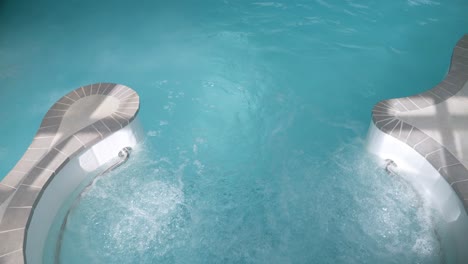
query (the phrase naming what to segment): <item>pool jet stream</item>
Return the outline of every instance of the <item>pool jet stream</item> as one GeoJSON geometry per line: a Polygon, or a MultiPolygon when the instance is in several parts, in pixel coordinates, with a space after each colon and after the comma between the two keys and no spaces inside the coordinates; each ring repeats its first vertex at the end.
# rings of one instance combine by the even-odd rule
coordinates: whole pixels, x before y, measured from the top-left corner
{"type": "Polygon", "coordinates": [[[60,255],[63,238],[64,231],[67,224],[68,218],[71,211],[74,210],[79,203],[81,195],[86,192],[86,190],[90,188],[98,178],[116,169],[125,163],[130,157],[132,151],[132,147],[126,147],[119,151],[117,156],[118,160],[96,176],[94,178],[89,184],[87,184],[74,201],[71,207],[67,211],[64,217],[64,221],[62,223],[59,233],[56,246],[54,262],[56,264],[60,264],[60,255]]]}
{"type": "Polygon", "coordinates": [[[385,162],[385,168],[384,168],[387,173],[393,175],[397,175],[396,171],[397,165],[394,161],[390,159],[386,159],[385,162]]]}

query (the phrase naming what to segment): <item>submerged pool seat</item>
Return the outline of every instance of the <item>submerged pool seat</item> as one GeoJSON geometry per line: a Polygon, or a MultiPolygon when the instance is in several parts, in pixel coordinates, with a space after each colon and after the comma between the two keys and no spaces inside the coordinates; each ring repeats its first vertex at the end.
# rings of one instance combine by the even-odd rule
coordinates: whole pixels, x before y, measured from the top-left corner
{"type": "MultiPolygon", "coordinates": [[[[57,174],[74,158],[115,133],[129,126],[136,117],[139,110],[140,103],[138,94],[130,88],[123,85],[111,83],[97,83],[79,88],[69,93],[56,102],[49,110],[45,116],[31,144],[23,156],[13,168],[0,183],[0,263],[41,263],[42,259],[28,261],[26,255],[26,246],[28,238],[28,229],[31,223],[31,218],[42,195],[57,174]]],[[[97,160],[91,161],[91,165],[98,165],[113,157],[102,157],[97,160]]],[[[87,170],[86,166],[93,167],[83,163],[83,170],[87,170]]]]}
{"type": "Polygon", "coordinates": [[[382,159],[392,160],[415,185],[424,196],[428,197],[434,207],[442,216],[448,225],[447,232],[451,237],[443,238],[453,252],[453,256],[448,263],[468,263],[468,219],[467,215],[468,203],[468,147],[468,35],[464,35],[457,43],[453,52],[449,71],[443,80],[435,87],[422,93],[407,97],[387,100],[382,101],[375,105],[372,111],[372,119],[368,139],[368,149],[382,159]]]}

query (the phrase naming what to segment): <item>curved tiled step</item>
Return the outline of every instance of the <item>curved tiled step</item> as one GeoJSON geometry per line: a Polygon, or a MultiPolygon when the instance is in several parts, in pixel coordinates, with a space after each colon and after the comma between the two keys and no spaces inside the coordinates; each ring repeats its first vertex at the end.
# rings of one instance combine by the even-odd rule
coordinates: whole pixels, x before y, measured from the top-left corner
{"type": "Polygon", "coordinates": [[[0,183],[0,263],[25,263],[24,248],[28,225],[36,204],[47,185],[66,164],[72,158],[113,133],[127,126],[137,115],[139,108],[139,97],[135,91],[123,85],[108,83],[98,83],[78,88],[64,96],[51,107],[44,118],[30,146],[19,161],[0,183]]]}
{"type": "Polygon", "coordinates": [[[450,185],[468,210],[468,144],[463,143],[468,141],[468,34],[457,42],[453,52],[450,69],[444,80],[435,87],[423,93],[407,97],[382,101],[375,105],[372,111],[372,121],[377,128],[383,132],[394,137],[408,145],[421,155],[441,174],[450,185]]]}

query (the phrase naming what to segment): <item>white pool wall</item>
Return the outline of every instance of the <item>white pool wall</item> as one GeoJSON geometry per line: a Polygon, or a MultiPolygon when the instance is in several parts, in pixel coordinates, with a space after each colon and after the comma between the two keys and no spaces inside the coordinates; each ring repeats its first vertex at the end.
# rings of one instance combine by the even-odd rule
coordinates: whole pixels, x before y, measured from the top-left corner
{"type": "Polygon", "coordinates": [[[421,155],[408,145],[396,138],[381,131],[371,122],[369,130],[367,147],[369,152],[375,154],[383,165],[386,159],[393,160],[397,165],[397,173],[413,184],[416,190],[429,202],[429,206],[435,210],[441,215],[443,220],[441,233],[439,235],[447,263],[467,263],[468,257],[468,252],[467,248],[468,242],[468,218],[464,207],[456,193],[438,171],[421,155]]]}
{"type": "Polygon", "coordinates": [[[30,221],[25,248],[26,259],[28,264],[38,264],[42,263],[44,249],[47,236],[55,217],[63,203],[67,198],[86,178],[90,173],[100,168],[111,160],[116,158],[119,151],[125,147],[130,147],[134,148],[144,137],[143,130],[137,117],[127,126],[115,132],[109,136],[83,152],[72,158],[54,178],[45,189],[40,199],[36,205],[30,221]]]}

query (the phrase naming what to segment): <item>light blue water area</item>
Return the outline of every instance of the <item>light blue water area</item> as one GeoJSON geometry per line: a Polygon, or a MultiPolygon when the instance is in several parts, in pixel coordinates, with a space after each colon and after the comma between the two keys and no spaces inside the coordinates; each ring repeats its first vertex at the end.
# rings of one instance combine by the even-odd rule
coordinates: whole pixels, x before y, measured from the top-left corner
{"type": "Polygon", "coordinates": [[[461,0],[443,1],[423,0],[367,1],[337,0],[264,2],[263,1],[217,1],[0,1],[0,175],[6,175],[28,146],[43,116],[53,102],[72,89],[89,83],[109,81],[129,85],[140,94],[142,105],[139,116],[148,135],[140,151],[124,169],[100,180],[83,198],[68,226],[62,251],[63,263],[228,263],[438,263],[443,255],[434,227],[438,217],[418,199],[414,191],[402,181],[383,175],[364,153],[363,146],[373,104],[385,98],[404,96],[428,89],[442,79],[447,70],[453,46],[468,29],[468,2],[461,0]]]}
{"type": "MultiPolygon", "coordinates": [[[[262,158],[261,150],[246,150],[246,161],[229,161],[212,154],[220,152],[201,142],[199,153],[180,150],[173,155],[154,154],[155,150],[140,150],[124,168],[98,179],[88,191],[82,194],[80,202],[71,212],[65,229],[59,258],[61,263],[428,263],[440,263],[444,256],[434,228],[438,219],[423,203],[410,185],[399,179],[392,178],[369,161],[358,142],[353,142],[327,155],[327,160],[319,161],[299,151],[280,158],[262,158]],[[254,151],[259,157],[247,158],[254,151]]],[[[270,152],[274,148],[266,147],[263,151],[270,152]]]]}

